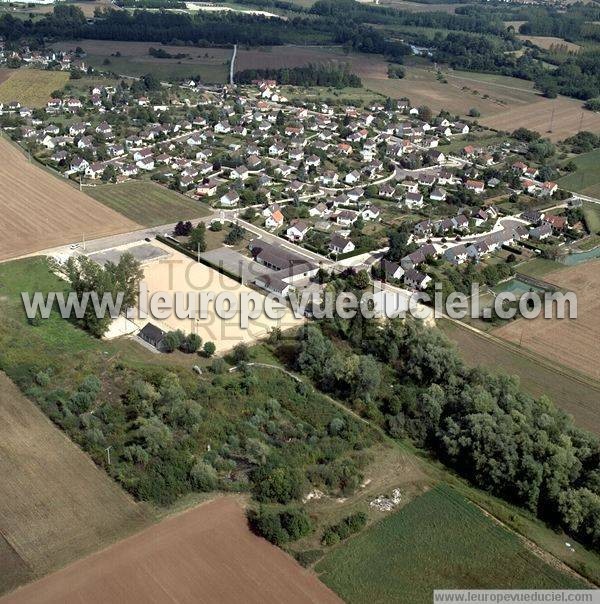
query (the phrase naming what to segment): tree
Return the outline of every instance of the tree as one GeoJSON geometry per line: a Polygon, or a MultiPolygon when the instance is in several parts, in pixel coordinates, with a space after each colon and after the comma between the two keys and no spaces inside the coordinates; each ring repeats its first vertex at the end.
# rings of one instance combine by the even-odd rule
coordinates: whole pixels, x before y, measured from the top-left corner
{"type": "Polygon", "coordinates": [[[180,220],[176,225],[174,229],[174,234],[177,238],[177,236],[188,236],[192,230],[192,223],[189,221],[184,222],[180,220]]]}
{"type": "Polygon", "coordinates": [[[217,472],[213,466],[203,461],[197,461],[191,469],[190,472],[190,481],[194,489],[204,492],[214,491],[217,486],[218,480],[218,476],[217,472]]]}
{"type": "Polygon", "coordinates": [[[180,345],[180,349],[184,352],[190,354],[197,352],[200,347],[202,343],[202,339],[199,335],[194,333],[190,333],[183,339],[180,345]]]}
{"type": "Polygon", "coordinates": [[[236,345],[233,349],[232,354],[233,359],[236,364],[247,362],[250,360],[250,352],[247,344],[241,342],[236,345]]]}
{"type": "Polygon", "coordinates": [[[476,118],[481,116],[481,115],[480,111],[476,108],[471,108],[469,111],[468,115],[471,117],[475,117],[476,118]]]}
{"type": "Polygon", "coordinates": [[[204,343],[203,349],[203,353],[205,357],[209,358],[213,356],[216,351],[216,347],[214,343],[212,341],[208,341],[204,343]]]}
{"type": "Polygon", "coordinates": [[[277,502],[283,504],[299,499],[302,493],[304,479],[299,469],[283,465],[277,466],[270,464],[258,468],[253,472],[252,477],[254,485],[254,492],[257,499],[262,502],[277,502]]]}
{"type": "Polygon", "coordinates": [[[163,339],[162,345],[165,352],[170,353],[174,351],[180,347],[185,337],[183,333],[179,330],[175,331],[171,331],[166,334],[163,339]]]}
{"type": "Polygon", "coordinates": [[[204,252],[206,249],[206,226],[204,222],[199,222],[197,226],[193,229],[190,234],[189,245],[190,249],[200,252],[204,252]]]}

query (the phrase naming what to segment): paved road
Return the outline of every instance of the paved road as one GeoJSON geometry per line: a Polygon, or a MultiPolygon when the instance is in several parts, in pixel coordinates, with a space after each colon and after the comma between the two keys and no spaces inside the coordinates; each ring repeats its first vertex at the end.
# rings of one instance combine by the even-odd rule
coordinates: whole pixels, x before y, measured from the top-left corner
{"type": "Polygon", "coordinates": [[[237,44],[234,44],[233,52],[230,64],[230,85],[234,85],[234,71],[235,61],[237,53],[237,44]]]}

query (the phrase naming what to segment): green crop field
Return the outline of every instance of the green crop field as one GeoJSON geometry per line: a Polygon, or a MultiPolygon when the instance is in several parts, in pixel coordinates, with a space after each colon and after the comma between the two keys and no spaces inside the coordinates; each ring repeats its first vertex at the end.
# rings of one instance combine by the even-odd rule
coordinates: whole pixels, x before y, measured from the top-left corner
{"type": "MultiPolygon", "coordinates": [[[[586,225],[590,233],[596,234],[600,233],[600,204],[592,203],[588,203],[584,202],[582,210],[585,218],[586,225]]],[[[600,185],[598,188],[598,192],[600,195],[600,185]]]]}
{"type": "Polygon", "coordinates": [[[577,170],[560,179],[557,183],[563,188],[592,196],[600,196],[600,172],[597,167],[600,163],[600,148],[593,151],[579,155],[572,160],[577,165],[577,170]]]}
{"type": "Polygon", "coordinates": [[[136,222],[145,226],[155,226],[202,217],[208,215],[208,209],[204,204],[186,197],[174,191],[165,188],[152,182],[144,181],[133,181],[125,183],[101,185],[94,187],[85,187],[85,192],[96,200],[136,222]]]}
{"type": "Polygon", "coordinates": [[[409,504],[398,512],[388,517],[329,553],[315,568],[321,579],[348,603],[379,602],[392,602],[431,603],[433,589],[545,588],[550,589],[583,588],[584,584],[573,577],[549,565],[528,549],[520,539],[485,515],[481,510],[446,484],[442,483],[409,504]]]}

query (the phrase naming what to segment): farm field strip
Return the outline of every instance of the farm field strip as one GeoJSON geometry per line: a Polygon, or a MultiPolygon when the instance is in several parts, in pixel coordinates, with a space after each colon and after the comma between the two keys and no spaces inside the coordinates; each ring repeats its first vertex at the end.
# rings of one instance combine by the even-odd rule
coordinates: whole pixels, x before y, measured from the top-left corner
{"type": "Polygon", "coordinates": [[[397,601],[398,594],[403,594],[404,601],[418,604],[431,602],[432,590],[466,588],[477,589],[496,588],[499,584],[506,588],[577,588],[585,585],[582,581],[548,564],[527,548],[520,538],[498,524],[477,507],[446,484],[441,483],[400,510],[332,550],[316,566],[316,570],[322,580],[339,594],[348,603],[397,601]]]}
{"type": "Polygon", "coordinates": [[[44,107],[49,99],[52,92],[62,88],[67,82],[69,78],[68,73],[59,71],[48,71],[29,69],[19,69],[13,71],[9,74],[8,78],[4,79],[0,75],[0,102],[5,103],[13,101],[18,101],[24,106],[32,108],[44,107]]]}
{"type": "Polygon", "coordinates": [[[593,385],[594,380],[579,377],[576,372],[569,374],[569,368],[558,370],[557,365],[543,357],[537,360],[533,356],[541,356],[518,348],[511,342],[504,343],[500,338],[487,338],[484,334],[479,334],[459,324],[446,321],[438,321],[438,327],[457,345],[462,357],[469,365],[486,367],[492,371],[502,371],[519,377],[523,389],[534,397],[548,395],[556,405],[573,416],[576,425],[600,435],[599,405],[600,399],[600,384],[593,385]]]}
{"type": "Polygon", "coordinates": [[[600,260],[592,260],[575,266],[546,275],[546,280],[568,291],[576,292],[577,298],[577,319],[555,319],[547,320],[542,317],[532,320],[518,319],[494,331],[494,335],[515,342],[521,342],[522,346],[562,365],[583,373],[596,380],[600,380],[600,369],[597,360],[600,356],[600,323],[598,319],[600,311],[600,300],[597,294],[600,289],[600,260]]]}
{"type": "Polygon", "coordinates": [[[0,139],[0,154],[4,160],[0,163],[0,182],[5,183],[0,193],[0,212],[2,216],[2,230],[0,240],[0,260],[16,257],[48,248],[81,240],[83,234],[88,239],[140,229],[139,225],[89,197],[27,160],[20,151],[4,139],[0,139]]]}
{"type": "Polygon", "coordinates": [[[3,483],[0,499],[0,532],[7,544],[0,543],[0,560],[3,570],[0,574],[0,593],[31,577],[53,570],[81,556],[85,555],[146,524],[147,519],[139,506],[132,500],[40,411],[33,402],[25,398],[5,374],[0,372],[0,424],[2,428],[0,467],[3,483]],[[13,553],[12,565],[19,569],[12,574],[4,572],[7,554],[11,549],[13,553]]]}
{"type": "Polygon", "coordinates": [[[90,604],[109,602],[154,602],[186,604],[204,602],[242,602],[264,604],[284,602],[291,604],[311,602],[338,604],[341,600],[314,576],[281,550],[250,532],[242,507],[233,497],[222,497],[165,520],[99,553],[83,559],[4,598],[1,604],[14,604],[34,601],[43,604],[84,601],[90,604]]]}
{"type": "Polygon", "coordinates": [[[190,220],[208,215],[208,210],[206,206],[199,202],[152,182],[136,181],[131,181],[119,184],[110,184],[86,187],[84,192],[97,201],[121,214],[125,217],[143,226],[150,227],[173,223],[182,220],[190,220]]]}

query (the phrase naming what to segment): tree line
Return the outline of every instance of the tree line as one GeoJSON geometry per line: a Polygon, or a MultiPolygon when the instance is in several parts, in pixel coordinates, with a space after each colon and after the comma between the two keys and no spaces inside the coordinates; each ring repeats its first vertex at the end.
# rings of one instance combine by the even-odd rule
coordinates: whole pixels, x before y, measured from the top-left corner
{"type": "Polygon", "coordinates": [[[319,65],[311,64],[303,67],[260,69],[247,69],[236,73],[235,78],[237,83],[248,84],[256,80],[269,79],[276,80],[279,85],[307,86],[329,86],[337,88],[351,87],[355,88],[362,87],[362,82],[359,76],[350,72],[347,66],[341,67],[330,65],[319,65]]]}

